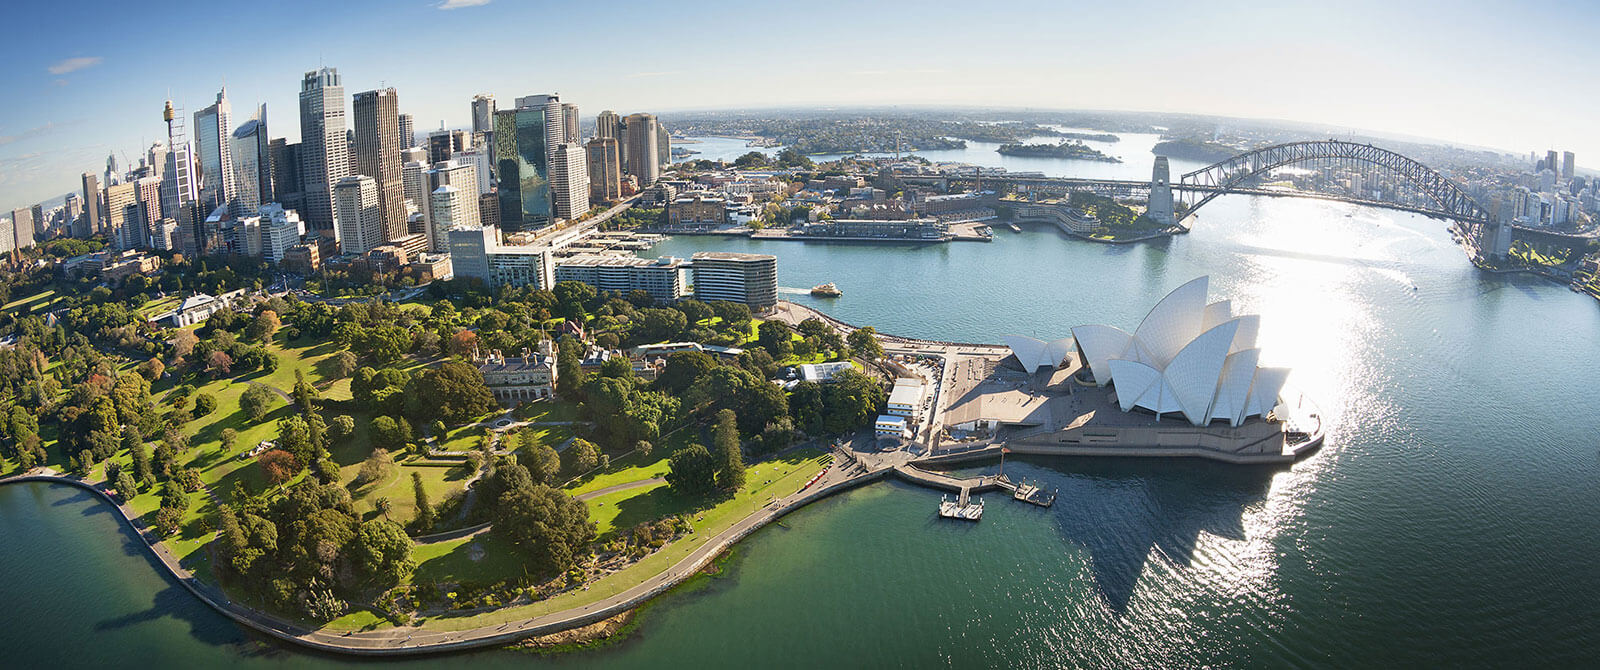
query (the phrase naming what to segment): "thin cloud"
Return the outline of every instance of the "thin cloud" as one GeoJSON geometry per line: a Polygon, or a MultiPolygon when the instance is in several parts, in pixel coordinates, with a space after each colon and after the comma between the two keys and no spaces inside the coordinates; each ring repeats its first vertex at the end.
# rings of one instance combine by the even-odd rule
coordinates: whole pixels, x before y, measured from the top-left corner
{"type": "Polygon", "coordinates": [[[46,70],[53,75],[61,75],[73,72],[99,64],[103,61],[103,57],[74,57],[62,60],[49,66],[46,70]]]}
{"type": "Polygon", "coordinates": [[[51,131],[55,127],[53,123],[48,123],[37,127],[28,129],[20,133],[13,135],[6,135],[0,136],[0,146],[8,145],[21,140],[43,135],[51,131]]]}
{"type": "Polygon", "coordinates": [[[633,79],[638,78],[658,77],[669,76],[679,74],[683,71],[680,70],[673,71],[641,72],[632,73],[625,76],[625,78],[633,79]]]}
{"type": "Polygon", "coordinates": [[[492,0],[445,0],[436,7],[441,10],[449,10],[487,5],[492,0]]]}

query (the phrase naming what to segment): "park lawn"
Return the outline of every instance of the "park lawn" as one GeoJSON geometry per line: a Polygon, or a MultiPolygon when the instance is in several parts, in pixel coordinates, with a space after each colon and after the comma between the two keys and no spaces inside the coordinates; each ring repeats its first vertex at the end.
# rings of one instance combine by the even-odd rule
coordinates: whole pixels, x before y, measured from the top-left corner
{"type": "Polygon", "coordinates": [[[418,312],[420,316],[425,318],[431,316],[433,310],[432,305],[426,303],[416,302],[405,302],[397,304],[401,310],[418,312]]]}
{"type": "Polygon", "coordinates": [[[167,297],[148,301],[136,311],[147,320],[159,314],[175,309],[181,303],[182,298],[176,295],[169,295],[167,297]]]}
{"type": "Polygon", "coordinates": [[[589,584],[588,589],[576,589],[532,604],[500,609],[471,616],[430,618],[420,623],[422,627],[432,630],[457,631],[527,619],[600,601],[627,590],[663,572],[707,543],[712,538],[758,510],[775,497],[792,494],[825,467],[826,454],[819,449],[803,450],[782,460],[759,463],[747,469],[747,486],[736,495],[696,514],[692,519],[694,534],[670,544],[632,565],[589,584]]]}
{"type": "Polygon", "coordinates": [[[301,347],[289,346],[281,332],[265,348],[279,358],[279,366],[271,373],[256,372],[246,378],[292,393],[296,377],[296,371],[300,371],[312,386],[318,386],[330,380],[332,373],[330,369],[331,359],[340,349],[335,342],[327,341],[301,347]]]}
{"type": "Polygon", "coordinates": [[[624,530],[644,521],[651,521],[683,513],[691,509],[693,501],[687,501],[674,494],[664,481],[642,487],[618,492],[586,500],[590,520],[596,524],[597,537],[606,537],[620,530],[624,530]]]}
{"type": "Polygon", "coordinates": [[[545,399],[524,403],[516,408],[513,413],[518,420],[537,423],[560,422],[571,422],[579,420],[578,405],[570,401],[545,399]]]}
{"type": "Polygon", "coordinates": [[[6,303],[0,311],[11,311],[14,309],[18,309],[24,306],[28,306],[32,309],[36,309],[41,306],[47,306],[59,299],[54,289],[46,289],[44,291],[6,303]]]}
{"type": "Polygon", "coordinates": [[[445,582],[485,584],[521,578],[524,572],[522,559],[511,546],[492,532],[478,536],[415,546],[412,557],[418,566],[410,581],[412,583],[445,582]],[[471,557],[473,543],[483,550],[475,562],[471,557]]]}
{"type": "Polygon", "coordinates": [[[439,448],[446,451],[472,451],[477,449],[482,438],[488,435],[488,430],[480,426],[470,425],[448,430],[444,439],[439,441],[439,448]]]}
{"type": "MultiPolygon", "coordinates": [[[[277,435],[277,421],[292,414],[290,406],[279,396],[271,393],[268,414],[259,422],[253,422],[240,407],[239,399],[251,384],[224,378],[197,388],[196,393],[210,393],[217,399],[217,409],[210,414],[196,419],[185,426],[182,431],[190,437],[190,448],[185,452],[186,466],[198,469],[204,482],[222,492],[231,491],[236,481],[244,481],[254,492],[265,488],[265,482],[257,468],[249,467],[254,459],[239,460],[238,456],[256,447],[261,441],[275,439],[277,435]],[[221,431],[229,427],[238,433],[234,447],[226,453],[221,453],[221,431]]],[[[160,404],[166,404],[164,395],[160,404]]]]}
{"type": "MultiPolygon", "coordinates": [[[[376,510],[376,500],[387,497],[391,504],[389,518],[399,523],[405,523],[416,517],[416,509],[412,473],[419,473],[431,504],[436,506],[451,495],[464,490],[466,481],[472,474],[464,463],[460,465],[421,465],[414,460],[399,462],[392,472],[382,480],[351,491],[358,514],[376,510]]],[[[348,486],[353,482],[355,474],[359,469],[359,464],[353,469],[341,469],[341,479],[348,486]]]]}
{"type": "Polygon", "coordinates": [[[657,450],[647,459],[640,457],[636,451],[614,460],[609,468],[601,472],[590,474],[567,483],[563,488],[566,493],[575,496],[617,485],[664,476],[670,469],[670,463],[665,450],[657,450]]]}

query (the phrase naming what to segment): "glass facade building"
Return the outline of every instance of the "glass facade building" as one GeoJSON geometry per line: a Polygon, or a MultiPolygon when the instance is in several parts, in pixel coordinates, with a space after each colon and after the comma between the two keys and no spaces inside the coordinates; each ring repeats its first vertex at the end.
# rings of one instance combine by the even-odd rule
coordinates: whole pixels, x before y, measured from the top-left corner
{"type": "Polygon", "coordinates": [[[548,225],[553,215],[549,176],[548,153],[546,145],[546,111],[543,107],[496,111],[494,141],[499,180],[499,207],[502,227],[513,230],[535,229],[548,225]]]}

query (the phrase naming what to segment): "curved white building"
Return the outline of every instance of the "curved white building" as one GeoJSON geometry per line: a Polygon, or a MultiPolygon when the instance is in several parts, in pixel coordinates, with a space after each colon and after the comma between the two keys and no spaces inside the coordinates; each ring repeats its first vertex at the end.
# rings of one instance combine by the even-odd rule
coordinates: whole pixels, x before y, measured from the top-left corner
{"type": "Polygon", "coordinates": [[[1032,373],[1040,367],[1056,368],[1070,352],[1073,346],[1072,338],[1063,338],[1048,342],[1027,336],[1015,335],[1005,335],[1000,338],[1009,347],[1011,352],[1027,372],[1032,373]]]}
{"type": "Polygon", "coordinates": [[[1179,411],[1194,425],[1201,426],[1215,419],[1226,419],[1235,427],[1248,418],[1272,411],[1288,375],[1288,368],[1258,368],[1260,351],[1255,346],[1260,323],[1258,315],[1233,315],[1230,301],[1206,304],[1208,278],[1202,276],[1177,288],[1155,306],[1132,334],[1112,326],[1092,325],[1072,328],[1074,343],[1100,386],[1115,384],[1119,407],[1126,412],[1138,406],[1160,414],[1179,411]]]}

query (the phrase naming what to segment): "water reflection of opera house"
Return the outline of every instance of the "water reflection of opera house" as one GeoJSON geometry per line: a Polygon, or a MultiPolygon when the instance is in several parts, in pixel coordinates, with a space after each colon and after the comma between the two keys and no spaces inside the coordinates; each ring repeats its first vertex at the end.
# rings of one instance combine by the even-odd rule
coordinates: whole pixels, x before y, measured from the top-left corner
{"type": "Polygon", "coordinates": [[[1321,421],[1310,403],[1284,391],[1289,369],[1259,366],[1259,315],[1235,315],[1229,300],[1207,304],[1207,278],[1201,277],[1182,285],[1157,304],[1132,333],[1107,325],[1072,327],[1070,337],[1047,342],[1023,336],[1006,336],[1010,356],[967,358],[956,362],[943,424],[962,433],[994,436],[1014,452],[1095,455],[1198,456],[1234,462],[1288,462],[1321,442],[1321,421]]]}

